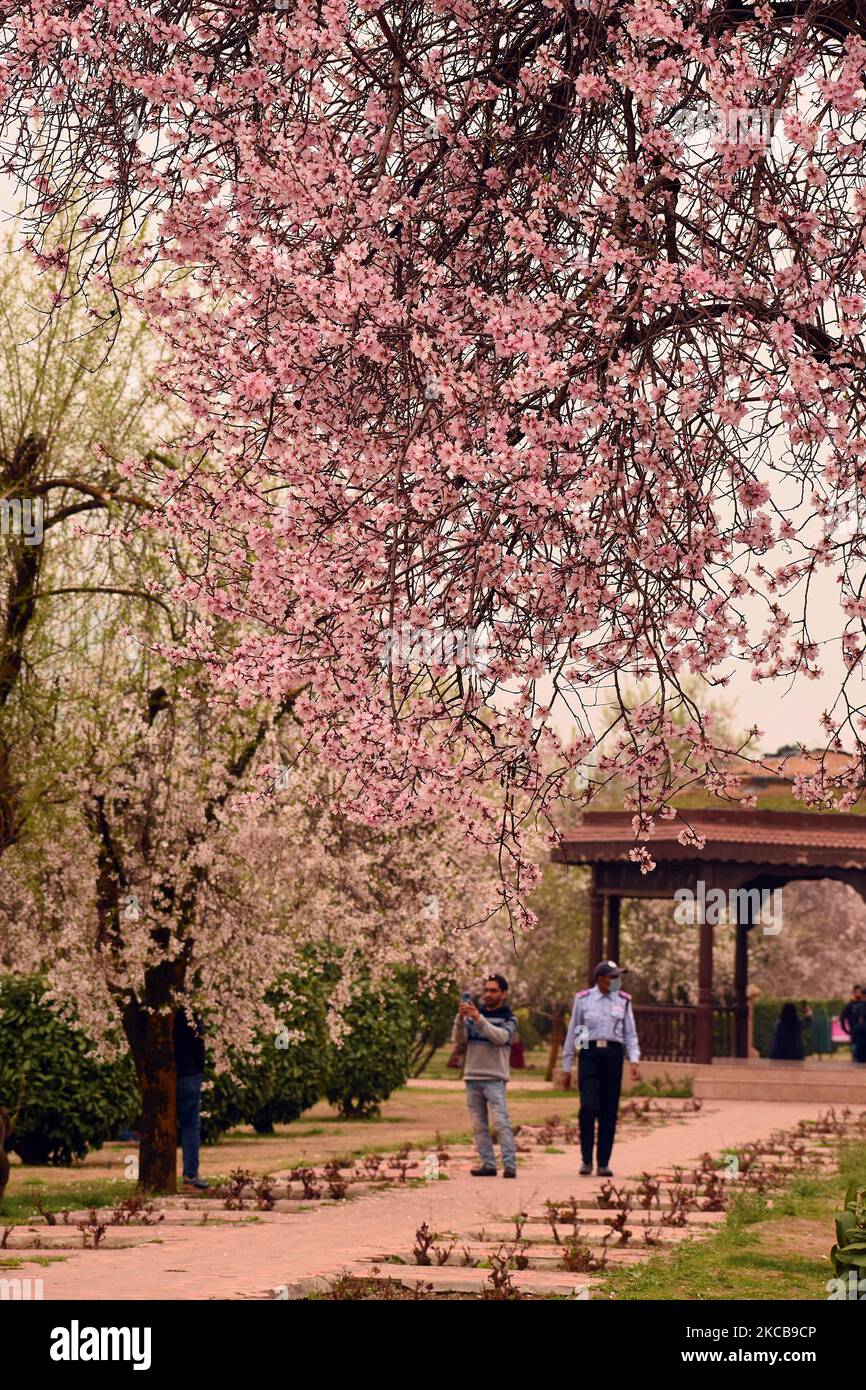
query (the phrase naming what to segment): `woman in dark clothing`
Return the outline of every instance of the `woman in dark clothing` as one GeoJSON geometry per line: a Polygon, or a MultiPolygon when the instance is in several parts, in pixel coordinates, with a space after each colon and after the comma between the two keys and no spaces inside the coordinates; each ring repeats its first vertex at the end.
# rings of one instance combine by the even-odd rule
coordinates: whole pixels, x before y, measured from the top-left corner
{"type": "Polygon", "coordinates": [[[779,1018],[774,1027],[769,1053],[769,1058],[777,1060],[804,1060],[803,1026],[795,1004],[790,1002],[782,1006],[779,1018]]]}

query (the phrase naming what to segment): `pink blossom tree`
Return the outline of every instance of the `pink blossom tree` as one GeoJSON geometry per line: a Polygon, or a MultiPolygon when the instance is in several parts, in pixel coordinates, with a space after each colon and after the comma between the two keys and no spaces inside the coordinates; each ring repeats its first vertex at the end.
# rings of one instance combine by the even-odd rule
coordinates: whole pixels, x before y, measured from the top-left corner
{"type": "Polygon", "coordinates": [[[518,908],[535,881],[525,843],[527,815],[547,808],[603,736],[615,742],[600,775],[622,774],[635,812],[636,860],[649,869],[652,818],[697,777],[720,796],[736,790],[719,742],[683,677],[724,684],[738,660],[758,678],[819,676],[810,602],[812,579],[829,564],[839,577],[838,641],[847,674],[825,715],[828,745],[853,748],[849,771],[802,786],[806,801],[850,807],[865,759],[859,690],[864,642],[862,486],[864,446],[864,146],[861,126],[866,30],[861,8],[820,0],[687,0],[677,7],[663,0],[303,0],[222,8],[191,0],[157,11],[116,0],[1,0],[7,167],[28,191],[27,220],[42,264],[63,268],[65,248],[39,235],[61,207],[72,219],[75,255],[99,275],[114,248],[143,279],[128,288],[173,351],[165,382],[194,420],[154,478],[169,525],[189,538],[177,593],[202,613],[186,650],[244,703],[305,688],[294,707],[324,761],[341,772],[340,806],[362,821],[407,821],[447,807],[474,839],[498,846],[505,904],[518,908]],[[625,678],[650,679],[653,698],[630,709],[620,693],[625,678]],[[600,731],[590,708],[600,697],[613,703],[600,731]],[[240,640],[221,641],[224,621],[245,623],[240,640]],[[564,710],[576,720],[573,737],[557,732],[564,710]]]}
{"type": "Polygon", "coordinates": [[[243,711],[213,697],[194,672],[184,671],[167,686],[129,688],[115,700],[116,677],[89,688],[96,714],[77,734],[85,756],[63,778],[63,794],[0,859],[6,968],[47,972],[55,996],[74,1001],[80,1023],[97,1042],[120,1023],[140,1080],[142,1133],[139,1178],[143,1190],[174,1191],[176,1154],[174,1019],[178,1008],[201,1013],[208,1019],[208,1045],[220,1070],[232,1051],[254,1053],[262,1035],[292,1034],[293,1016],[278,1016],[264,996],[280,974],[302,976],[306,949],[315,944],[340,965],[340,979],[331,1003],[335,1036],[340,1040],[342,1011],[360,978],[375,982],[394,966],[412,961],[421,983],[477,964],[481,942],[458,931],[467,898],[477,891],[484,866],[469,856],[455,828],[429,823],[388,831],[348,823],[336,809],[329,776],[280,731],[292,711],[289,697],[273,712],[243,711]]]}
{"type": "Polygon", "coordinates": [[[41,275],[8,251],[0,262],[5,373],[0,388],[0,448],[8,497],[47,504],[31,517],[5,509],[0,559],[0,969],[47,973],[56,999],[73,1002],[80,1024],[98,1046],[120,1032],[135,1062],[142,1094],[141,1186],[164,1191],[175,1182],[173,1019],[178,1006],[204,1012],[216,1065],[295,1024],[290,1012],[277,1018],[262,997],[281,970],[301,977],[303,948],[314,943],[341,961],[341,979],[332,1001],[333,1033],[340,1035],[342,1010],[362,972],[375,982],[396,964],[412,960],[421,984],[475,961],[482,941],[455,931],[486,870],[455,827],[428,819],[391,831],[347,822],[337,809],[335,776],[317,764],[292,718],[293,696],[240,709],[231,698],[215,698],[194,662],[175,666],[161,655],[187,628],[191,615],[181,604],[165,601],[165,541],[147,521],[154,511],[149,482],[135,493],[119,475],[116,456],[123,447],[148,448],[158,416],[147,386],[155,350],[133,313],[118,332],[94,321],[80,299],[57,304],[56,271],[41,275]]]}

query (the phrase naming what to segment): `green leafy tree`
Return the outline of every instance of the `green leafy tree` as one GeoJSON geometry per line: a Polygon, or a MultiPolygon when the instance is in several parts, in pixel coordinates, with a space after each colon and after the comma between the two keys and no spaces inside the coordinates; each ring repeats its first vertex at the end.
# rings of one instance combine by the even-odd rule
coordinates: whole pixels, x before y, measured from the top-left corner
{"type": "Polygon", "coordinates": [[[319,1100],[325,1089],[329,1050],[327,1023],[327,977],[312,970],[301,979],[284,979],[268,992],[267,1001],[284,1022],[276,1032],[259,1036],[257,1056],[233,1056],[229,1069],[216,1073],[209,1061],[203,1100],[202,1135],[205,1143],[215,1143],[223,1132],[240,1124],[250,1124],[259,1133],[273,1133],[274,1125],[291,1123],[319,1100]]]}
{"type": "Polygon", "coordinates": [[[151,502],[124,477],[122,459],[146,451],[171,417],[165,403],[156,399],[151,380],[159,355],[151,336],[135,312],[118,322],[109,294],[96,289],[89,303],[64,294],[63,271],[40,272],[7,236],[0,244],[0,504],[11,524],[0,548],[0,853],[16,842],[45,796],[56,796],[69,749],[66,718],[58,728],[58,661],[68,649],[67,634],[76,609],[89,603],[102,619],[111,600],[148,607],[157,601],[147,584],[118,571],[118,540],[105,538],[109,528],[123,523],[131,528],[128,548],[139,553],[149,544],[141,522],[151,512],[151,502]],[[21,770],[20,747],[34,750],[21,770]]]}
{"type": "Polygon", "coordinates": [[[416,1077],[422,1074],[437,1050],[445,1044],[450,1037],[457,1006],[459,984],[451,977],[423,979],[416,970],[408,969],[398,974],[398,980],[405,988],[410,998],[413,1020],[413,1032],[411,1056],[411,1076],[416,1077]]]}
{"type": "Polygon", "coordinates": [[[100,1147],[118,1128],[133,1121],[139,1102],[134,1070],[128,1056],[116,1062],[102,1062],[94,1058],[91,1041],[74,1026],[74,1020],[55,1011],[44,999],[45,982],[37,977],[8,976],[0,980],[0,1104],[12,1109],[21,1095],[22,1101],[18,1119],[6,1145],[28,1164],[68,1164],[85,1156],[90,1149],[100,1147]]]}
{"type": "Polygon", "coordinates": [[[326,1095],[330,1103],[338,1105],[345,1118],[357,1118],[378,1114],[380,1103],[409,1078],[412,1062],[413,1027],[412,1006],[406,992],[395,982],[393,987],[380,989],[364,988],[354,997],[343,1015],[347,1031],[339,1046],[332,1047],[326,1095]]]}

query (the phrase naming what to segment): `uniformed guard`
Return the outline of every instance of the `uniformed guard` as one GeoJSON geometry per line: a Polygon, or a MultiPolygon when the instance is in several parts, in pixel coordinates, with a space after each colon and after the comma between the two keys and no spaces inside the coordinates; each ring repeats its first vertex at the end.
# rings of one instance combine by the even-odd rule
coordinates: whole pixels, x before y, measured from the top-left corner
{"type": "Polygon", "coordinates": [[[598,1123],[597,1150],[597,1172],[599,1176],[613,1176],[609,1164],[615,1134],[624,1056],[627,1051],[633,1080],[640,1081],[640,1053],[631,997],[619,987],[623,970],[613,961],[601,961],[594,970],[594,987],[577,992],[563,1052],[563,1069],[560,1080],[563,1087],[570,1088],[575,1052],[579,1052],[579,1082],[580,1100],[579,1123],[582,1158],[581,1175],[592,1174],[596,1119],[598,1123]]]}

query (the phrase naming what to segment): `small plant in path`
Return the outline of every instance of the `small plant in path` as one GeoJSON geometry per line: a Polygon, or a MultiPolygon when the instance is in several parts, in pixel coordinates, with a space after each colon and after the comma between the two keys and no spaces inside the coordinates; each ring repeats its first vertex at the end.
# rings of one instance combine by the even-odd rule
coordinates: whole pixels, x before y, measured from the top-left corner
{"type": "Polygon", "coordinates": [[[302,1195],[304,1199],[313,1200],[321,1197],[321,1190],[317,1183],[317,1176],[315,1170],[309,1167],[301,1167],[294,1170],[294,1175],[302,1184],[302,1195]]]}
{"type": "Polygon", "coordinates": [[[572,1273],[594,1272],[604,1268],[606,1263],[606,1252],[602,1252],[600,1256],[595,1256],[589,1245],[582,1240],[580,1230],[576,1228],[563,1244],[560,1264],[562,1269],[572,1273]]]}
{"type": "Polygon", "coordinates": [[[554,1240],[557,1244],[561,1244],[557,1226],[559,1215],[558,1205],[549,1199],[545,1203],[545,1212],[548,1223],[550,1225],[554,1240]]]}
{"type": "Polygon", "coordinates": [[[431,1265],[432,1261],[428,1252],[435,1238],[425,1221],[416,1231],[413,1249],[413,1256],[417,1265],[431,1265]]]}
{"type": "Polygon", "coordinates": [[[525,1211],[520,1211],[511,1218],[515,1226],[516,1238],[517,1241],[521,1241],[523,1229],[528,1219],[528,1213],[525,1211]]]}
{"type": "Polygon", "coordinates": [[[225,1196],[224,1205],[226,1210],[244,1210],[244,1192],[247,1187],[254,1187],[255,1181],[253,1172],[239,1168],[232,1171],[229,1177],[228,1183],[225,1188],[220,1188],[220,1195],[225,1196]]]}
{"type": "Polygon", "coordinates": [[[345,1198],[348,1188],[348,1180],[341,1174],[340,1165],[336,1159],[332,1159],[324,1166],[324,1176],[327,1182],[328,1196],[335,1200],[341,1200],[345,1198]]]}
{"type": "Polygon", "coordinates": [[[623,1246],[631,1239],[631,1231],[627,1226],[629,1207],[621,1207],[615,1217],[607,1218],[605,1222],[610,1228],[609,1233],[602,1239],[605,1246],[613,1235],[619,1235],[618,1245],[623,1246]]]}
{"type": "Polygon", "coordinates": [[[513,1251],[509,1246],[503,1246],[490,1256],[490,1273],[481,1294],[483,1300],[509,1301],[520,1300],[523,1296],[518,1288],[514,1285],[511,1272],[511,1262],[513,1251]]]}
{"type": "Polygon", "coordinates": [[[651,1174],[644,1172],[641,1176],[641,1180],[636,1190],[638,1201],[642,1208],[649,1210],[654,1203],[658,1206],[661,1182],[651,1174]]]}
{"type": "Polygon", "coordinates": [[[133,1224],[149,1225],[158,1223],[164,1220],[164,1212],[156,1215],[154,1203],[137,1194],[133,1194],[119,1202],[112,1210],[110,1224],[121,1226],[133,1224]]]}
{"type": "Polygon", "coordinates": [[[92,1248],[97,1249],[107,1231],[107,1223],[100,1221],[96,1209],[90,1208],[88,1220],[82,1224],[81,1228],[83,1248],[87,1248],[89,1238],[92,1243],[92,1248]]]}
{"type": "Polygon", "coordinates": [[[256,1207],[260,1210],[272,1211],[275,1205],[276,1195],[275,1190],[276,1186],[275,1179],[265,1174],[253,1185],[256,1198],[256,1207]]]}

